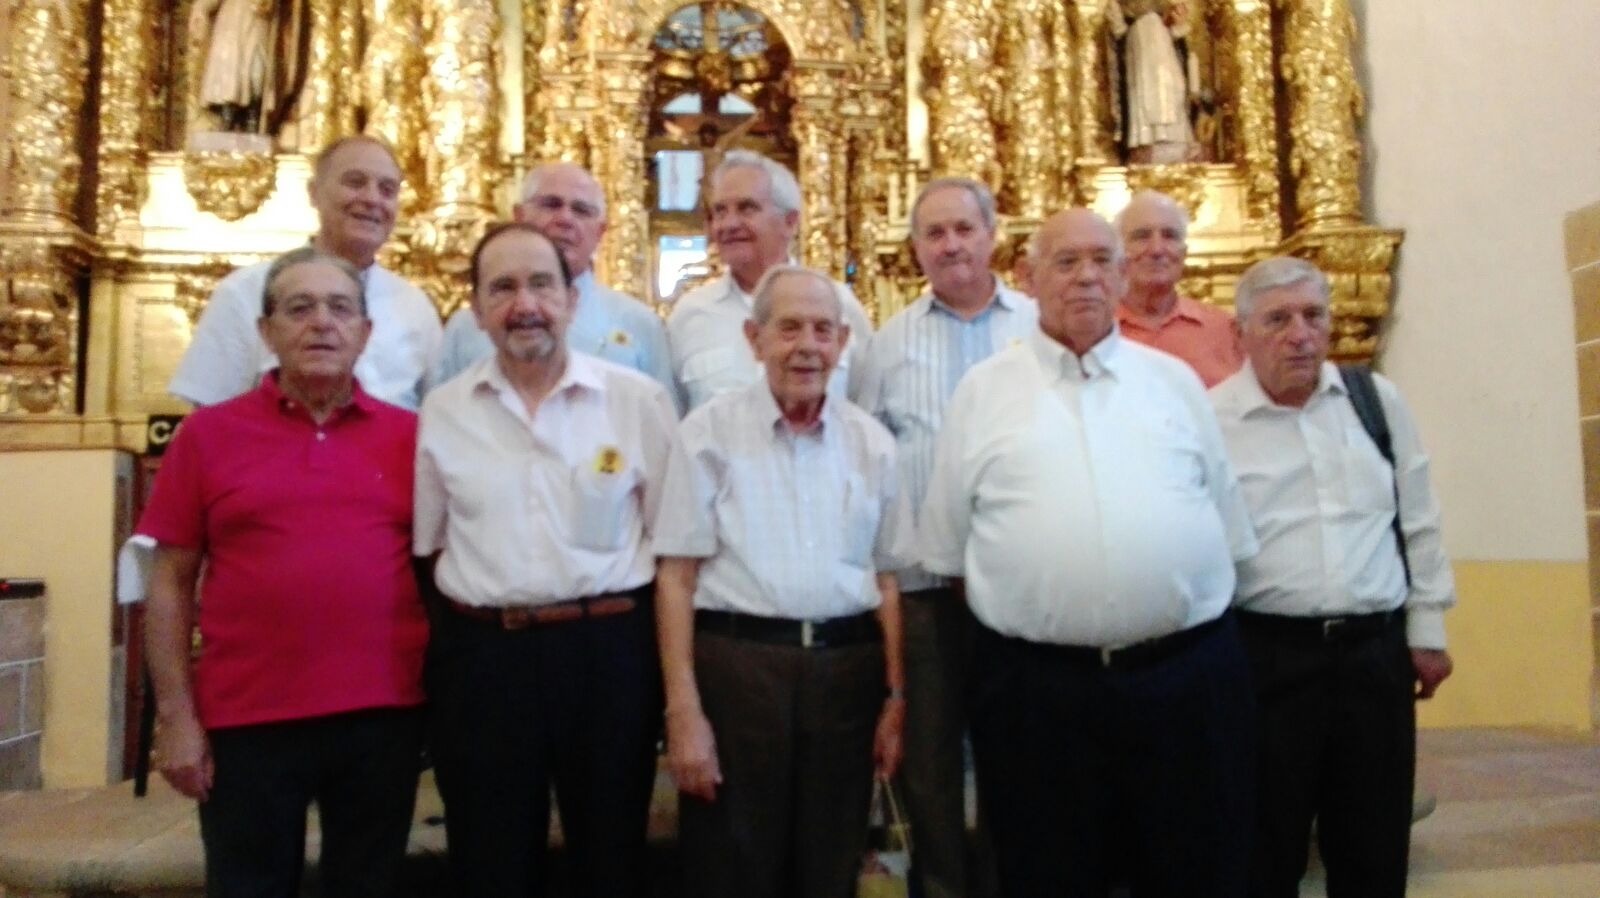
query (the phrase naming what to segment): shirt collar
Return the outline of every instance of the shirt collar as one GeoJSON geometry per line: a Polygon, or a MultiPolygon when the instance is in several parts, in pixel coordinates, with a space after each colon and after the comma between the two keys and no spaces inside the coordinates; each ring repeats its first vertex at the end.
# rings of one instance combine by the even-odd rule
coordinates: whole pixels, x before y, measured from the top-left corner
{"type": "MultiPolygon", "coordinates": [[[[1010,290],[1003,286],[998,277],[994,277],[994,291],[989,300],[977,314],[966,320],[976,320],[991,313],[996,307],[1009,311],[1015,311],[1017,300],[1010,290]]],[[[930,290],[923,297],[928,301],[922,311],[924,315],[938,313],[960,318],[961,316],[930,290]]]]}
{"type": "Polygon", "coordinates": [[[1114,323],[1111,331],[1085,354],[1080,357],[1048,335],[1041,329],[1036,329],[1030,337],[1029,342],[1042,369],[1056,376],[1065,376],[1074,380],[1088,380],[1103,374],[1115,376],[1120,360],[1124,354],[1123,343],[1119,327],[1114,323]]]}
{"type": "Polygon", "coordinates": [[[1160,330],[1173,320],[1182,319],[1198,323],[1203,321],[1199,302],[1180,295],[1172,309],[1164,318],[1152,325],[1143,317],[1133,312],[1122,302],[1117,303],[1117,319],[1120,324],[1131,324],[1138,328],[1149,330],[1160,330]]]}
{"type": "MultiPolygon", "coordinates": [[[[1272,400],[1261,384],[1250,362],[1247,358],[1241,370],[1241,397],[1240,415],[1245,416],[1262,411],[1277,410],[1297,412],[1301,409],[1280,405],[1272,400]]],[[[1324,360],[1319,371],[1318,383],[1306,405],[1325,395],[1340,397],[1347,392],[1337,368],[1333,363],[1324,360]]]]}
{"type": "MultiPolygon", "coordinates": [[[[730,270],[722,276],[726,283],[724,297],[738,299],[747,309],[753,307],[753,294],[745,292],[734,278],[730,270]]],[[[794,266],[799,264],[792,255],[787,257],[785,261],[779,264],[783,265],[794,266]]]]}
{"type": "MultiPolygon", "coordinates": [[[[573,388],[586,389],[596,393],[604,393],[605,379],[595,360],[586,353],[568,350],[565,368],[549,395],[561,394],[573,388]]],[[[502,370],[497,352],[483,360],[473,376],[474,389],[488,388],[499,394],[515,390],[502,370]]]]}
{"type": "Polygon", "coordinates": [[[784,434],[799,436],[819,435],[828,431],[831,420],[836,414],[834,403],[829,402],[826,393],[818,419],[818,429],[801,434],[796,433],[788,427],[769,384],[764,375],[747,388],[747,399],[757,414],[759,422],[768,426],[775,437],[784,434]]]}

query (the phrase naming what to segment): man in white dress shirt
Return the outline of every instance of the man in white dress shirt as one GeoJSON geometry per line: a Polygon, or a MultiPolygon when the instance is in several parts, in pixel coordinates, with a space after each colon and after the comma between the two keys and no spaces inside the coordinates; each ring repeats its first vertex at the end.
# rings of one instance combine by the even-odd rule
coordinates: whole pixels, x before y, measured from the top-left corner
{"type": "MultiPolygon", "coordinates": [[[[863,368],[859,404],[885,424],[896,439],[901,488],[914,508],[924,498],[945,406],[963,375],[974,365],[1037,330],[1037,307],[1031,299],[1003,286],[990,268],[996,237],[995,199],[987,186],[967,178],[939,178],[925,185],[911,208],[912,247],[931,289],[887,322],[873,338],[863,368]]],[[[963,745],[965,730],[965,662],[970,634],[968,610],[945,578],[912,568],[899,575],[904,621],[907,689],[906,756],[901,773],[906,809],[915,838],[914,874],[927,898],[954,898],[968,893],[970,875],[966,856],[963,745]]]]}
{"type": "MultiPolygon", "coordinates": [[[[310,243],[318,249],[346,260],[362,272],[372,330],[371,338],[356,363],[355,375],[370,396],[414,410],[418,407],[425,378],[440,345],[441,329],[437,309],[420,289],[374,262],[394,227],[402,176],[391,151],[377,138],[354,134],[333,142],[317,156],[308,190],[320,224],[310,243]]],[[[213,405],[250,391],[278,361],[259,335],[257,322],[269,260],[236,270],[219,282],[199,319],[190,344],[167,388],[172,394],[198,405],[213,405]]]]}
{"type": "Polygon", "coordinates": [[[654,539],[660,559],[658,609],[671,767],[680,790],[680,839],[688,894],[701,898],[835,898],[853,894],[866,837],[873,772],[892,777],[898,761],[904,715],[895,547],[898,517],[893,439],[869,414],[825,389],[848,331],[833,283],[820,272],[782,265],[760,281],[745,334],[767,377],[715,398],[686,416],[673,451],[654,539]]]}
{"type": "Polygon", "coordinates": [[[1251,893],[1262,898],[1293,898],[1306,869],[1309,838],[1314,817],[1330,898],[1399,896],[1405,895],[1415,756],[1415,700],[1428,698],[1452,670],[1442,618],[1455,601],[1452,575],[1441,544],[1438,510],[1413,417],[1391,381],[1370,375],[1392,439],[1392,465],[1365,430],[1339,368],[1326,361],[1330,341],[1329,283],[1314,264],[1283,256],[1259,262],[1242,277],[1236,289],[1237,321],[1249,362],[1210,393],[1261,543],[1261,553],[1241,566],[1237,606],[1259,698],[1259,803],[1251,893]]]}
{"type": "MultiPolygon", "coordinates": [[[[752,290],[769,269],[788,261],[800,221],[801,193],[794,175],[781,164],[748,150],[729,151],[711,175],[707,215],[709,234],[729,272],[689,292],[675,302],[667,322],[673,369],[686,410],[696,408],[715,395],[740,389],[761,379],[764,369],[748,352],[742,330],[752,308],[752,290]]],[[[843,319],[852,333],[829,384],[829,393],[842,398],[855,396],[871,330],[870,321],[850,288],[834,281],[843,309],[843,319]]]]}
{"type": "Polygon", "coordinates": [[[973,368],[958,386],[946,410],[920,526],[924,570],[961,580],[977,621],[969,713],[980,796],[995,845],[1002,893],[1012,898],[1106,895],[1114,878],[1127,879],[1133,895],[1232,898],[1245,894],[1253,769],[1251,695],[1247,663],[1229,609],[1235,582],[1234,563],[1257,551],[1248,517],[1200,380],[1184,362],[1120,337],[1113,312],[1125,286],[1126,264],[1115,230],[1094,213],[1078,208],[1048,219],[1037,235],[1031,270],[1039,311],[1039,331],[973,368]]]}
{"type": "MultiPolygon", "coordinates": [[[[653,309],[634,298],[598,283],[593,270],[594,255],[606,230],[606,208],[603,191],[588,171],[571,162],[551,162],[534,166],[523,181],[521,199],[513,209],[515,220],[530,223],[554,242],[573,274],[579,298],[566,338],[570,348],[637,370],[674,389],[664,325],[653,309]]],[[[443,346],[430,383],[437,386],[494,352],[494,347],[478,322],[472,307],[458,309],[445,325],[443,346]]]]}
{"type": "Polygon", "coordinates": [[[460,894],[476,898],[514,898],[542,894],[550,792],[554,788],[579,895],[642,896],[645,885],[645,835],[662,701],[651,602],[654,562],[651,527],[676,426],[675,409],[666,388],[633,370],[569,349],[564,338],[578,296],[555,245],[529,224],[512,223],[490,230],[472,254],[473,306],[497,351],[429,394],[422,408],[416,467],[414,546],[435,613],[425,681],[433,712],[432,750],[446,818],[450,863],[460,894]]]}

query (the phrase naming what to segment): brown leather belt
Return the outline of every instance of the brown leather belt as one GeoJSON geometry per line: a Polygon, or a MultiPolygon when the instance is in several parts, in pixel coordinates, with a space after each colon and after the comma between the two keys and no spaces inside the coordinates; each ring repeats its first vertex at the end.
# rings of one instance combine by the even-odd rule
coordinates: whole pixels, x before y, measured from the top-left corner
{"type": "Polygon", "coordinates": [[[610,616],[629,612],[639,607],[638,590],[622,593],[603,594],[547,604],[491,607],[470,605],[445,597],[445,604],[455,614],[483,623],[495,625],[506,630],[519,630],[531,627],[559,624],[584,619],[610,616]]]}

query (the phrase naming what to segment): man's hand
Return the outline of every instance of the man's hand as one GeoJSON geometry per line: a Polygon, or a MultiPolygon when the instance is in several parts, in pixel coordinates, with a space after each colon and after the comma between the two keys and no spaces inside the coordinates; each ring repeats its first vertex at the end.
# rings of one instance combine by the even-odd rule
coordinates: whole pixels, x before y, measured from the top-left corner
{"type": "Polygon", "coordinates": [[[709,802],[716,801],[716,787],[723,782],[713,733],[708,720],[700,708],[669,710],[667,714],[668,755],[670,771],[679,790],[709,802]]]}
{"type": "Polygon", "coordinates": [[[214,765],[208,738],[195,716],[188,715],[174,720],[163,719],[157,730],[153,753],[158,772],[180,793],[202,802],[206,801],[214,781],[214,765]]]}
{"type": "Polygon", "coordinates": [[[1441,683],[1450,676],[1453,670],[1453,661],[1447,650],[1424,649],[1412,648],[1410,652],[1418,686],[1415,697],[1421,701],[1432,697],[1441,683]]]}
{"type": "Polygon", "coordinates": [[[903,733],[905,714],[905,701],[903,697],[892,696],[886,699],[875,729],[874,754],[877,776],[886,780],[893,777],[903,757],[903,733]]]}

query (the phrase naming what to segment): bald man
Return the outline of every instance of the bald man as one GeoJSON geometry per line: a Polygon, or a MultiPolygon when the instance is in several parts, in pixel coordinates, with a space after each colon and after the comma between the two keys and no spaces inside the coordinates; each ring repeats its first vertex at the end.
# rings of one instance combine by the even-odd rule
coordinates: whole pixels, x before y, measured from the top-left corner
{"type": "Polygon", "coordinates": [[[1252,698],[1246,658],[1229,607],[1235,587],[1235,561],[1254,556],[1257,546],[1218,424],[1198,377],[1177,359],[1121,338],[1113,322],[1128,266],[1115,230],[1096,214],[1079,208],[1051,217],[1037,233],[1031,266],[1040,324],[1034,332],[971,368],[947,405],[919,525],[923,570],[957,579],[977,623],[970,679],[970,724],[979,791],[993,838],[1003,894],[1015,898],[1106,895],[1116,872],[1108,859],[1127,858],[1133,896],[1241,896],[1245,893],[1252,803],[1252,698]]]}
{"type": "MultiPolygon", "coordinates": [[[[604,193],[589,171],[570,162],[551,162],[535,166],[526,177],[514,212],[515,220],[531,224],[555,244],[572,273],[579,298],[566,337],[568,347],[635,370],[656,380],[676,395],[663,323],[653,310],[639,300],[598,283],[593,270],[594,254],[607,229],[604,193]]],[[[494,353],[494,348],[470,308],[464,307],[452,315],[444,330],[444,344],[430,380],[435,387],[494,353]]]]}
{"type": "Polygon", "coordinates": [[[1170,197],[1157,191],[1139,191],[1114,219],[1127,257],[1127,291],[1117,309],[1117,321],[1125,337],[1170,354],[1191,365],[1208,389],[1238,370],[1244,358],[1231,315],[1219,308],[1179,295],[1177,285],[1183,274],[1187,250],[1188,213],[1170,197]]]}

